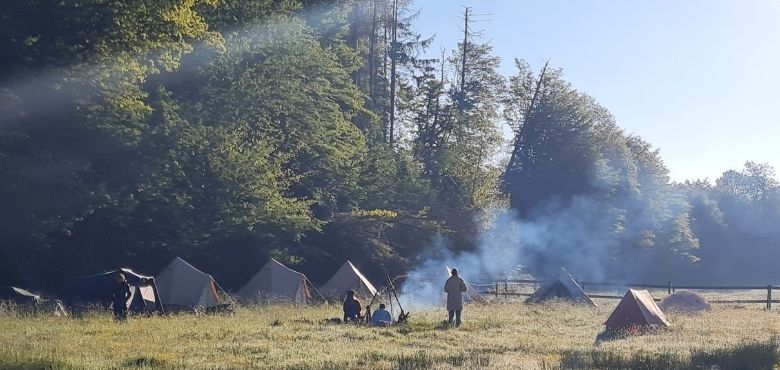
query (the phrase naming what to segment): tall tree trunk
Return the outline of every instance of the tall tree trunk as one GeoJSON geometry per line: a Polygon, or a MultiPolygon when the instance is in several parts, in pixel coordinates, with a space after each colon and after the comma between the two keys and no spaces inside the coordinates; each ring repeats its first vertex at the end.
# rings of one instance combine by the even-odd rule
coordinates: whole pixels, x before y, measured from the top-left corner
{"type": "MultiPolygon", "coordinates": [[[[387,73],[389,52],[388,49],[388,28],[389,26],[387,10],[387,5],[383,0],[383,43],[384,47],[383,54],[383,62],[382,69],[383,73],[382,75],[385,82],[388,75],[387,73]]],[[[389,136],[388,138],[387,116],[383,106],[382,118],[383,124],[383,140],[388,143],[389,136]]],[[[386,88],[383,83],[383,97],[386,92],[387,94],[386,88]]]]}
{"type": "Polygon", "coordinates": [[[462,52],[462,61],[460,81],[460,88],[461,92],[465,92],[465,79],[466,75],[467,53],[467,48],[469,36],[469,32],[468,28],[469,26],[469,22],[470,8],[466,7],[465,9],[464,22],[464,32],[462,52]]]}
{"type": "Polygon", "coordinates": [[[397,32],[397,0],[393,0],[393,12],[392,35],[391,53],[390,57],[391,63],[390,94],[390,111],[389,134],[389,144],[392,149],[394,142],[395,107],[396,93],[396,74],[397,32]]]}
{"type": "Polygon", "coordinates": [[[433,131],[437,133],[440,128],[440,108],[441,102],[440,102],[444,87],[445,79],[445,62],[446,64],[445,55],[445,51],[442,47],[441,54],[440,75],[440,79],[438,88],[436,94],[436,98],[434,115],[433,124],[433,131]]]}
{"type": "Polygon", "coordinates": [[[377,2],[376,0],[372,2],[372,23],[371,32],[369,40],[369,91],[370,107],[373,112],[376,108],[374,95],[376,67],[376,38],[377,16],[377,2]]]}

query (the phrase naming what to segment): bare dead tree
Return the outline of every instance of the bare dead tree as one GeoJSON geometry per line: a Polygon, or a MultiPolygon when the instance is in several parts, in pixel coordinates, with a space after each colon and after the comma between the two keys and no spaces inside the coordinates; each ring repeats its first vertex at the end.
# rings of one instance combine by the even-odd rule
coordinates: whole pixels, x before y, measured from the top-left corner
{"type": "Polygon", "coordinates": [[[465,91],[466,70],[467,56],[467,49],[469,38],[469,16],[471,12],[471,7],[465,7],[464,14],[464,33],[462,45],[462,60],[460,82],[460,87],[461,91],[465,91]]]}

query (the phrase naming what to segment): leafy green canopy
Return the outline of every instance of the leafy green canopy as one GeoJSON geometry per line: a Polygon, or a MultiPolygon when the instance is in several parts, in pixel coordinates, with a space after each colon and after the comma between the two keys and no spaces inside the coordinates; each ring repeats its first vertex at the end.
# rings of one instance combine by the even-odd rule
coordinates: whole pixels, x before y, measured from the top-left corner
{"type": "MultiPolygon", "coordinates": [[[[547,71],[541,76],[540,87],[535,100],[537,79],[524,62],[517,61],[518,74],[511,78],[508,117],[516,119],[517,134],[513,157],[504,174],[505,187],[510,196],[512,208],[527,220],[558,214],[571,218],[567,221],[590,231],[588,239],[557,245],[555,239],[550,247],[537,253],[537,265],[549,269],[568,263],[567,256],[596,255],[598,266],[604,266],[606,276],[629,276],[656,275],[661,272],[670,274],[698,260],[693,254],[699,245],[689,226],[689,207],[683,195],[675,190],[670,183],[668,173],[656,150],[638,137],[627,135],[618,128],[609,112],[587,96],[578,92],[562,79],[560,71],[547,71]],[[648,271],[616,262],[637,260],[653,261],[647,265],[648,271]]],[[[581,266],[579,273],[589,276],[588,266],[581,266]]],[[[557,239],[566,240],[567,235],[558,235],[557,239]]]]}

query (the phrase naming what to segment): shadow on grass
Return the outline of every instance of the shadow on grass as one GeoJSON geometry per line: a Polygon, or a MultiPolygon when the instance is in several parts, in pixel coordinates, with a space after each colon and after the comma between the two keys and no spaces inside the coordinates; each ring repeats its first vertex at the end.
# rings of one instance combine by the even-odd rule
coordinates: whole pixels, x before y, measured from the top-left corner
{"type": "Polygon", "coordinates": [[[80,369],[81,367],[74,366],[66,362],[57,359],[49,358],[28,358],[16,356],[9,356],[6,354],[0,354],[0,369],[11,370],[65,370],[80,369]]]}
{"type": "MultiPolygon", "coordinates": [[[[83,369],[85,365],[72,364],[63,360],[49,357],[26,357],[22,355],[3,353],[0,356],[0,369],[7,370],[66,370],[83,369]]],[[[148,369],[168,367],[166,361],[153,357],[140,356],[126,359],[120,366],[124,368],[143,368],[148,369]]]]}
{"type": "Polygon", "coordinates": [[[637,335],[647,335],[660,334],[668,330],[667,328],[660,327],[662,328],[646,328],[631,330],[624,329],[618,330],[607,330],[597,335],[596,340],[596,344],[601,342],[605,342],[625,339],[637,335]]]}
{"type": "Polygon", "coordinates": [[[160,368],[166,366],[166,361],[153,357],[141,356],[126,359],[122,364],[126,367],[154,368],[160,368]]]}
{"type": "Polygon", "coordinates": [[[489,367],[491,359],[489,355],[475,351],[468,351],[451,355],[436,355],[425,352],[420,352],[410,355],[398,355],[391,358],[393,370],[414,370],[429,369],[443,364],[447,368],[454,367],[473,368],[485,368],[489,367]]]}
{"type": "Polygon", "coordinates": [[[721,348],[692,351],[689,356],[679,354],[638,352],[627,356],[616,351],[596,349],[584,351],[570,351],[564,352],[561,358],[560,369],[662,369],[677,370],[700,369],[753,369],[757,370],[772,369],[780,362],[780,356],[777,341],[773,339],[766,342],[746,343],[730,348],[721,348]]]}

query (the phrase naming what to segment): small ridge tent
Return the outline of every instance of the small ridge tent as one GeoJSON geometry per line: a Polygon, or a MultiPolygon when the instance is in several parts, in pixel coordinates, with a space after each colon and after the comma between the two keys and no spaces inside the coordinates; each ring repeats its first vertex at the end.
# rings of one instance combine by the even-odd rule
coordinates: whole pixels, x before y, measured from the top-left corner
{"type": "Polygon", "coordinates": [[[128,301],[128,308],[133,312],[164,311],[160,300],[154,277],[145,276],[137,273],[128,268],[121,269],[102,273],[71,278],[66,280],[61,296],[66,303],[71,304],[75,302],[88,303],[98,303],[107,309],[110,305],[115,282],[116,273],[123,273],[130,287],[131,297],[128,301]]]}
{"type": "Polygon", "coordinates": [[[57,316],[68,316],[67,312],[60,300],[45,299],[24,289],[10,286],[0,286],[0,301],[8,301],[13,303],[24,312],[51,313],[57,316]]]}
{"type": "Polygon", "coordinates": [[[38,305],[42,303],[41,297],[30,292],[24,289],[10,286],[0,286],[0,300],[4,300],[13,302],[18,305],[24,305],[33,306],[38,305]]]}
{"type": "Polygon", "coordinates": [[[199,306],[207,308],[216,307],[223,303],[224,294],[220,294],[222,291],[211,275],[204,273],[191,265],[179,257],[177,257],[168,265],[155,277],[156,285],[159,291],[161,302],[166,308],[175,306],[184,307],[192,307],[199,306]]]}
{"type": "MultiPolygon", "coordinates": [[[[485,303],[486,301],[472,286],[472,285],[467,282],[463,276],[458,275],[463,279],[466,284],[467,289],[464,295],[465,300],[471,302],[478,302],[485,303]]],[[[451,275],[451,268],[445,265],[445,274],[446,272],[445,282],[451,275]]],[[[443,300],[445,303],[447,298],[444,292],[443,300]]],[[[442,283],[442,287],[445,285],[442,283]]]]}
{"type": "Polygon", "coordinates": [[[620,329],[624,329],[632,327],[665,327],[670,325],[664,314],[655,302],[649,291],[629,289],[629,290],[620,302],[604,324],[608,330],[620,329]]]}
{"type": "Polygon", "coordinates": [[[377,293],[377,290],[368,280],[350,261],[346,261],[340,268],[319,290],[328,298],[343,297],[348,290],[354,290],[359,297],[370,299],[377,293]]]}
{"type": "Polygon", "coordinates": [[[311,284],[308,280],[305,275],[289,268],[272,258],[239,290],[237,294],[241,299],[250,301],[257,300],[270,300],[277,299],[292,300],[299,304],[304,305],[312,299],[311,292],[311,284]]]}
{"type": "Polygon", "coordinates": [[[567,300],[587,304],[592,306],[596,306],[595,302],[589,297],[571,275],[562,267],[561,268],[557,278],[546,283],[536,291],[528,298],[527,302],[537,302],[555,299],[567,300]]]}

